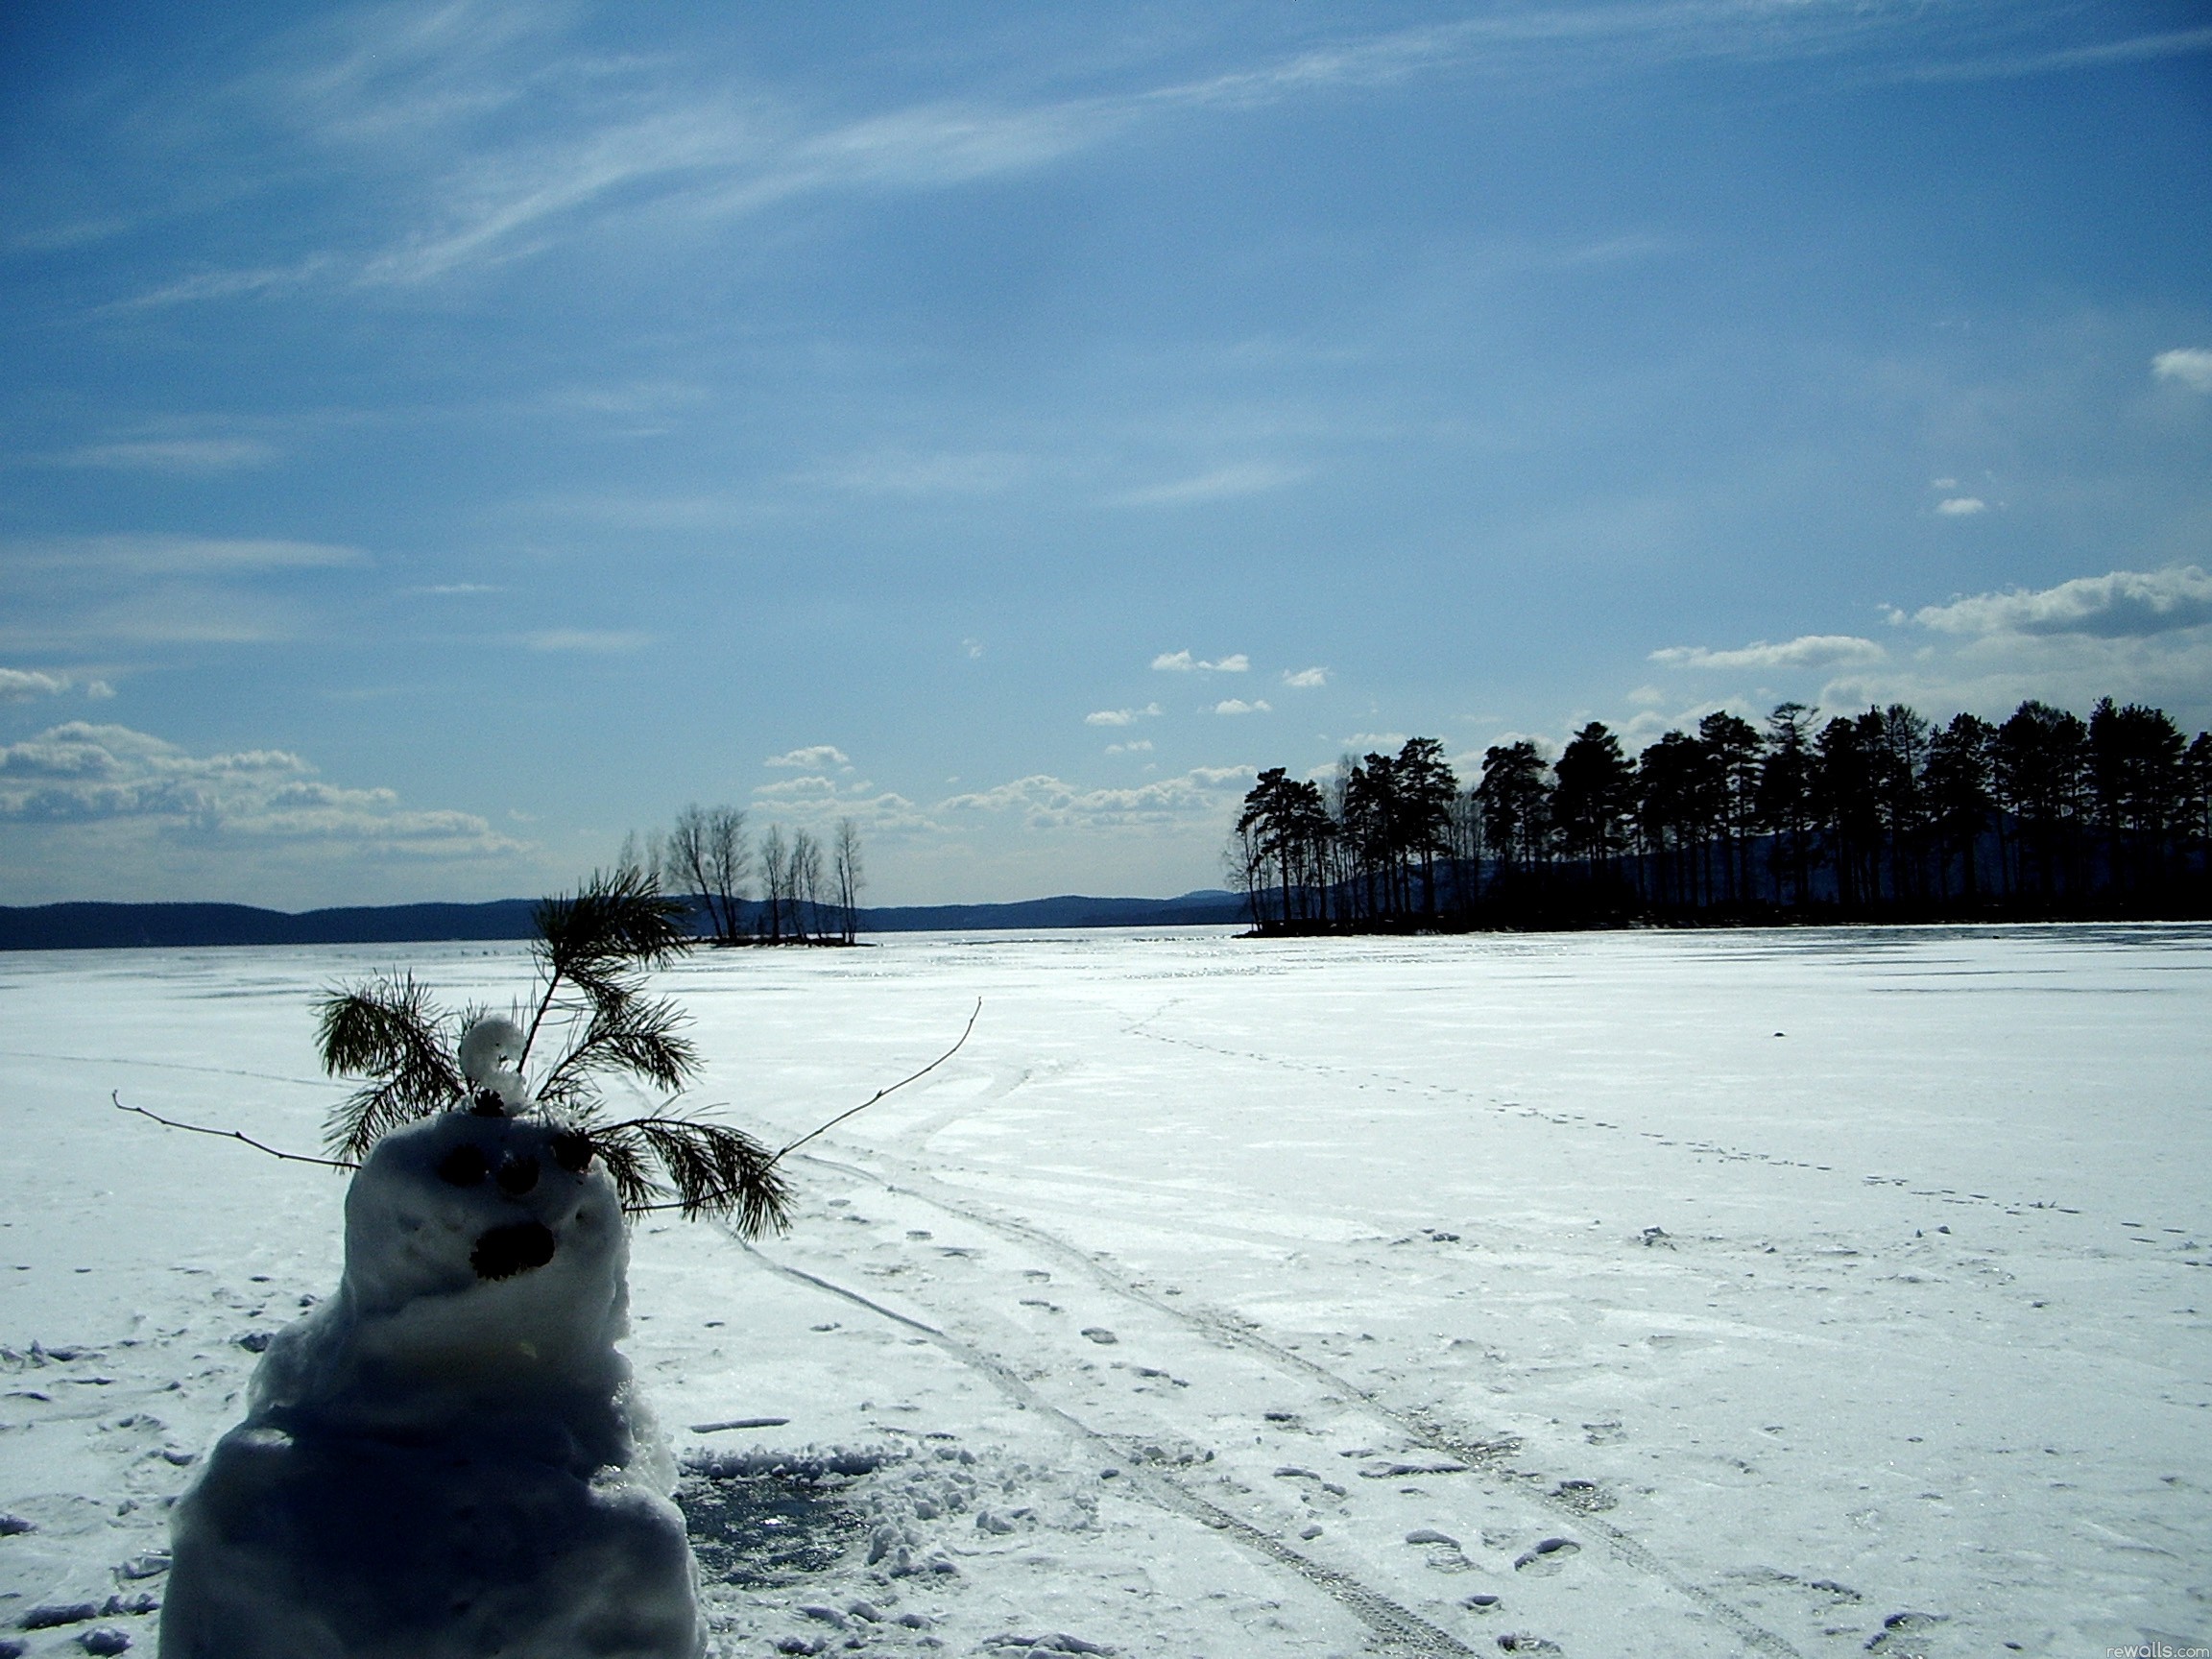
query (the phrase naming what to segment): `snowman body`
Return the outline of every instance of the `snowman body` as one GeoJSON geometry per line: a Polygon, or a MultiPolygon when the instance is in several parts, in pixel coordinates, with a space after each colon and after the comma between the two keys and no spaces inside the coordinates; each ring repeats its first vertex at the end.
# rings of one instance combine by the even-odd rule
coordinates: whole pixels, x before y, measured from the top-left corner
{"type": "Polygon", "coordinates": [[[504,1115],[495,1096],[386,1135],[355,1176],[346,1203],[346,1268],[338,1295],[276,1336],[255,1373],[245,1421],[223,1438],[174,1516],[174,1563],[161,1619],[164,1659],[696,1659],[705,1650],[695,1572],[680,1514],[666,1497],[674,1470],[633,1388],[628,1363],[613,1345],[627,1332],[627,1232],[613,1187],[581,1137],[504,1115]]]}

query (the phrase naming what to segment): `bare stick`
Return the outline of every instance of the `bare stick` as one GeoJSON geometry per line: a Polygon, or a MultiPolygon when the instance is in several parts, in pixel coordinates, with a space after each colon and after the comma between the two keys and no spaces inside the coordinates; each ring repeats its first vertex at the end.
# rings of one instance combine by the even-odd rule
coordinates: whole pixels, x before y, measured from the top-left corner
{"type": "Polygon", "coordinates": [[[896,1092],[928,1074],[955,1055],[971,1035],[980,1013],[983,1001],[979,998],[959,1039],[947,1050],[924,1068],[878,1091],[867,1100],[850,1109],[782,1147],[770,1161],[771,1167],[784,1156],[896,1092]]]}
{"type": "Polygon", "coordinates": [[[360,1168],[356,1163],[330,1160],[287,1152],[268,1145],[238,1131],[211,1128],[171,1119],[141,1107],[126,1105],[120,1101],[119,1091],[111,1091],[111,1101],[118,1110],[147,1118],[164,1126],[217,1138],[232,1140],[282,1161],[301,1163],[349,1171],[360,1168]]]}

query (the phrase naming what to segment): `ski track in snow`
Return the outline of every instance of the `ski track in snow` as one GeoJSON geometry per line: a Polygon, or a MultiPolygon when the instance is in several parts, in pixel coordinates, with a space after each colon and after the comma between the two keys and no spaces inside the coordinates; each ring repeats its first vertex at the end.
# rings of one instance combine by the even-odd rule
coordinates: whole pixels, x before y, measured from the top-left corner
{"type": "MultiPolygon", "coordinates": [[[[992,1214],[936,1189],[918,1170],[906,1169],[896,1182],[823,1158],[809,1162],[880,1184],[885,1190],[907,1195],[1069,1262],[1113,1295],[1163,1315],[1209,1343],[1255,1354],[1280,1373],[1321,1387],[1332,1404],[1352,1398],[1415,1446],[1454,1458],[1492,1495],[1544,1507],[1570,1525],[1600,1538],[1619,1561],[1660,1581],[1728,1626],[1746,1648],[1787,1659],[1801,1659],[1797,1649],[1718,1596],[1663,1563],[1630,1534],[1593,1514],[1583,1494],[1595,1484],[1559,1482],[1548,1493],[1543,1473],[1507,1467],[1522,1444],[1515,1437],[1480,1438],[1443,1424],[1430,1414],[1390,1406],[1376,1392],[1272,1340],[1249,1324],[1218,1310],[1178,1306],[1112,1269],[1105,1262],[1033,1223],[992,1214]]],[[[1464,1654],[1472,1649],[1354,1578],[1317,1564],[1274,1534],[1229,1515],[1163,1474],[1145,1483],[1166,1490],[1162,1501],[1190,1512],[1341,1599],[1388,1641],[1407,1645],[1415,1651],[1464,1654]]],[[[765,1258],[771,1265],[927,1333],[1033,1407],[1048,1410],[1077,1433],[1112,1447],[1114,1439],[1039,1395],[999,1357],[883,1307],[841,1286],[765,1258]]]]}
{"type": "MultiPolygon", "coordinates": [[[[1347,1574],[1328,1568],[1284,1544],[1273,1532],[1255,1527],[1202,1498],[1172,1477],[1143,1469],[1117,1473],[1156,1503],[1222,1531],[1340,1601],[1364,1622],[1389,1647],[1417,1655],[1468,1655],[1474,1650],[1347,1574]]],[[[1024,1407],[1050,1418],[1079,1441],[1088,1442],[1108,1455],[1126,1457],[1137,1448],[1103,1432],[1046,1398],[1000,1357],[813,1273],[780,1262],[739,1239],[741,1246],[776,1272],[827,1292],[925,1334],[959,1360],[990,1377],[996,1385],[1024,1407]]]]}

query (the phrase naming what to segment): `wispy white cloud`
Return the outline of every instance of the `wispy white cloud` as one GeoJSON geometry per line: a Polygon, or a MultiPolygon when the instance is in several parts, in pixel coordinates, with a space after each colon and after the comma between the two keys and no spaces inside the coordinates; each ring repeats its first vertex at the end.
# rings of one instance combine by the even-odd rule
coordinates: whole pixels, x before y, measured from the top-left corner
{"type": "Polygon", "coordinates": [[[299,290],[344,270],[342,262],[333,255],[320,254],[289,266],[201,271],[97,308],[110,314],[153,310],[229,299],[272,297],[299,290]]]}
{"type": "Polygon", "coordinates": [[[2152,361],[2154,377],[2175,382],[2192,391],[2212,394],[2212,349],[2191,348],[2171,349],[2160,353],[2152,361]]]}
{"type": "Polygon", "coordinates": [[[1134,739],[1108,745],[1104,752],[1109,755],[1146,753],[1153,752],[1155,746],[1150,739],[1134,739]]]}
{"type": "Polygon", "coordinates": [[[1298,469],[1267,463],[1245,463],[1215,469],[1191,477],[1126,491],[1110,497],[1111,504],[1121,506],[1162,506],[1216,500],[1251,495],[1282,488],[1306,476],[1298,469]]]}
{"type": "Polygon", "coordinates": [[[1296,688],[1312,688],[1327,685],[1331,672],[1324,666],[1314,666],[1296,671],[1285,670],[1281,676],[1284,685],[1296,688]]]}
{"type": "Polygon", "coordinates": [[[969,453],[915,454],[904,451],[887,451],[852,460],[804,476],[802,482],[817,482],[861,493],[925,496],[978,496],[1002,493],[1019,483],[1031,469],[1027,456],[998,451],[969,453]]]}
{"type": "Polygon", "coordinates": [[[82,446],[55,456],[55,465],[131,471],[151,471],[178,475],[215,474],[264,466],[277,458],[276,446],[257,439],[226,438],[222,439],[171,439],[118,442],[82,446]]]}
{"type": "Polygon", "coordinates": [[[1972,496],[1949,497],[1938,502],[1935,510],[1939,515],[1949,517],[1967,517],[1979,515],[1987,511],[1987,504],[1980,498],[1972,496]]]}
{"type": "Polygon", "coordinates": [[[2153,572],[2113,571],[2098,577],[2078,578],[2042,589],[2015,589],[1967,596],[1915,611],[1911,619],[1920,625],[1949,635],[1984,636],[2003,634],[2049,635],[2071,634],[2108,637],[2151,636],[2212,623],[2212,575],[2193,565],[2172,566],[2153,572]]]}
{"type": "Polygon", "coordinates": [[[1762,641],[1746,647],[1717,651],[1702,647],[1671,647],[1651,652],[1648,660],[1674,668],[1714,671],[1812,669],[1882,661],[1887,654],[1878,642],[1853,636],[1815,635],[1772,644],[1762,641]]]}
{"type": "Polygon", "coordinates": [[[318,781],[315,767],[291,751],[260,750],[197,756],[160,738],[121,726],[70,722],[0,749],[0,823],[19,825],[83,825],[128,819],[168,833],[243,843],[315,843],[343,848],[352,855],[453,859],[504,855],[524,851],[524,844],[497,833],[483,817],[456,811],[407,809],[390,788],[344,788],[318,781]]]}
{"type": "MultiPolygon", "coordinates": [[[[401,226],[367,250],[324,250],[289,263],[193,272],[125,303],[143,307],[279,294],[311,283],[412,285],[511,260],[648,215],[711,223],[830,194],[925,192],[1026,174],[1192,111],[1235,112],[1449,74],[1580,84],[1671,64],[1784,61],[1863,55],[1866,72],[1897,78],[1990,78],[2197,52],[2212,47],[2212,29],[2050,44],[2049,20],[2028,7],[2016,20],[1975,13],[1954,20],[1856,0],[1656,0],[1602,5],[1540,4],[1306,45],[1220,72],[1081,96],[1021,103],[950,93],[827,121],[774,88],[672,74],[666,59],[595,53],[570,38],[572,9],[441,1],[360,9],[291,33],[282,50],[292,60],[243,73],[227,95],[253,105],[306,152],[371,172],[401,226]]],[[[1289,481],[1280,469],[1232,469],[1125,496],[1130,504],[1160,504],[1248,493],[1289,481]]]]}
{"type": "Polygon", "coordinates": [[[1214,661],[1198,660],[1188,649],[1171,653],[1163,653],[1155,657],[1150,665],[1155,671],[1173,672],[1205,672],[1242,673],[1248,671],[1250,665],[1248,656],[1242,653],[1232,654],[1214,661]]]}
{"type": "Polygon", "coordinates": [[[1164,711],[1156,701],[1141,709],[1124,709],[1094,711],[1085,716],[1085,724],[1107,727],[1125,727],[1142,718],[1158,717],[1164,711]]]}
{"type": "Polygon", "coordinates": [[[367,555],[358,548],[336,544],[268,539],[209,538],[180,535],[146,534],[12,538],[0,542],[0,553],[14,570],[121,574],[140,577],[227,575],[265,571],[343,566],[367,563],[367,555]]]}
{"type": "Polygon", "coordinates": [[[1246,701],[1239,699],[1227,699],[1216,704],[1213,711],[1218,715],[1235,716],[1272,711],[1270,705],[1264,700],[1246,701]]]}
{"type": "Polygon", "coordinates": [[[2126,62],[2212,53],[2212,28],[2194,28],[2041,50],[2003,50],[1966,53],[1945,61],[1920,63],[1898,71],[1898,78],[1925,82],[1957,82],[2017,79],[2126,62]]]}
{"type": "Polygon", "coordinates": [[[538,631],[524,636],[524,642],[531,650],[545,653],[573,653],[592,655],[613,655],[637,651],[652,642],[652,634],[637,630],[599,630],[565,628],[538,631]]]}
{"type": "Polygon", "coordinates": [[[303,578],[370,562],[358,548],[296,541],[156,535],[108,535],[0,539],[0,641],[17,650],[50,652],[82,649],[96,641],[218,644],[262,641],[295,637],[310,624],[310,613],[298,596],[303,578]]]}
{"type": "Polygon", "coordinates": [[[766,759],[761,763],[769,768],[820,770],[830,767],[850,769],[851,763],[848,756],[834,745],[820,744],[798,748],[766,759]]]}

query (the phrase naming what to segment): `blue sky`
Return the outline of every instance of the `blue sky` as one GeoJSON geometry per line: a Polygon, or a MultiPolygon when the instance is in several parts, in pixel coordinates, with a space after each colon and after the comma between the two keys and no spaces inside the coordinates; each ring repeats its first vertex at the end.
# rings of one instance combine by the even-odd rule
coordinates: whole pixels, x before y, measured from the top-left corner
{"type": "Polygon", "coordinates": [[[756,6],[85,4],[0,15],[0,902],[183,897],[299,904],[530,894],[569,881],[691,800],[744,805],[757,827],[860,821],[876,902],[1182,890],[1217,881],[1222,830],[1253,771],[1437,733],[1472,776],[1486,744],[1601,719],[1642,740],[1715,708],[1909,699],[1932,714],[2117,694],[2212,725],[2212,33],[2200,5],[1743,0],[1570,5],[756,6]]]}

